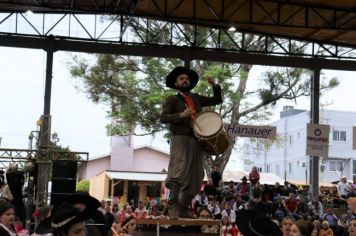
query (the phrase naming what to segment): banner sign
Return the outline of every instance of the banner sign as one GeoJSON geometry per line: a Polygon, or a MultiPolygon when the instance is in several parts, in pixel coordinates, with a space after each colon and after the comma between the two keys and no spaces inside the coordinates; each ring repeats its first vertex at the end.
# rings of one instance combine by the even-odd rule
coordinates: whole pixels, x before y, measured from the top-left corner
{"type": "Polygon", "coordinates": [[[329,125],[315,124],[307,124],[307,146],[306,155],[313,156],[317,156],[328,157],[329,145],[329,137],[330,127],[329,125]]]}
{"type": "Polygon", "coordinates": [[[256,138],[275,139],[276,137],[276,127],[272,126],[254,126],[250,125],[230,124],[226,124],[225,122],[224,126],[226,131],[229,136],[252,137],[256,138]]]}

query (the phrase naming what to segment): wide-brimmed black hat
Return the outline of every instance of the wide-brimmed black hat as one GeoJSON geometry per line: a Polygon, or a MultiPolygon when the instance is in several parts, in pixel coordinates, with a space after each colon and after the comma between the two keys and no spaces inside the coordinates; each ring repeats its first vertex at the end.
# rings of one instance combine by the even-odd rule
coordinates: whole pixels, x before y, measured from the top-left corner
{"type": "Polygon", "coordinates": [[[92,209],[96,209],[100,207],[100,201],[86,193],[74,193],[69,195],[68,195],[63,198],[63,202],[64,202],[68,203],[72,205],[78,203],[82,203],[86,205],[88,209],[89,208],[92,209]]]}
{"type": "Polygon", "coordinates": [[[199,78],[198,74],[194,71],[186,67],[178,66],[172,70],[168,75],[166,78],[166,86],[170,88],[176,89],[175,83],[178,76],[182,74],[184,74],[188,75],[190,82],[190,86],[189,88],[190,90],[194,88],[198,82],[199,78]]]}
{"type": "Polygon", "coordinates": [[[87,211],[81,211],[78,209],[66,203],[61,203],[56,209],[56,210],[51,212],[51,216],[50,216],[46,218],[42,221],[39,224],[36,228],[35,231],[36,234],[45,234],[52,233],[57,230],[59,230],[65,226],[70,225],[72,225],[79,222],[84,221],[89,218],[87,211]]]}
{"type": "Polygon", "coordinates": [[[248,209],[249,210],[239,210],[236,215],[236,225],[239,230],[243,235],[254,236],[282,236],[283,234],[281,230],[277,224],[275,223],[265,215],[257,211],[248,209]]]}

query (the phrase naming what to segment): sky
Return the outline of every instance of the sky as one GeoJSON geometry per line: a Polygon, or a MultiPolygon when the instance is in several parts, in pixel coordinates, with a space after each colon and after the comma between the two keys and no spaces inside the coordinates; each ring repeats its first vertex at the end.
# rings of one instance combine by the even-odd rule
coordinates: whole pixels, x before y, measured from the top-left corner
{"type": "MultiPolygon", "coordinates": [[[[20,48],[0,47],[0,133],[1,142],[0,148],[29,148],[29,133],[37,129],[36,122],[43,113],[44,99],[46,53],[41,50],[26,49],[20,48]]],[[[52,131],[58,133],[60,145],[65,147],[69,146],[72,151],[89,152],[90,157],[106,154],[110,152],[110,138],[106,134],[105,125],[110,122],[106,117],[106,106],[91,103],[86,95],[75,88],[76,82],[71,77],[65,64],[68,53],[57,51],[54,55],[51,103],[52,131]]],[[[321,103],[326,104],[325,109],[356,111],[355,100],[356,102],[356,72],[322,70],[322,76],[330,77],[337,77],[341,82],[339,87],[321,97],[321,103]]],[[[168,151],[169,147],[166,141],[161,137],[135,137],[134,146],[148,145],[168,151]]],[[[298,99],[297,104],[285,101],[279,102],[275,108],[272,120],[278,119],[282,106],[291,105],[299,109],[310,109],[310,98],[298,99]]],[[[253,70],[251,83],[269,68],[256,65],[253,70]]],[[[229,163],[228,169],[239,169],[241,162],[236,153],[229,163]]],[[[252,83],[247,86],[254,86],[252,83]]]]}

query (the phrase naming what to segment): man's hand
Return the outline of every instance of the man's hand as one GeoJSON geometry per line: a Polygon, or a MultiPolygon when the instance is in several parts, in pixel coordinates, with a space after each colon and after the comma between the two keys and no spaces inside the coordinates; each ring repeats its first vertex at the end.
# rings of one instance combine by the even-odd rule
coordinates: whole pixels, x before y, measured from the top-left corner
{"type": "Polygon", "coordinates": [[[213,86],[216,84],[214,78],[210,77],[206,77],[207,82],[213,86]]]}
{"type": "Polygon", "coordinates": [[[181,118],[186,117],[190,117],[190,116],[195,114],[195,111],[189,108],[186,108],[182,113],[181,111],[180,116],[181,118]]]}

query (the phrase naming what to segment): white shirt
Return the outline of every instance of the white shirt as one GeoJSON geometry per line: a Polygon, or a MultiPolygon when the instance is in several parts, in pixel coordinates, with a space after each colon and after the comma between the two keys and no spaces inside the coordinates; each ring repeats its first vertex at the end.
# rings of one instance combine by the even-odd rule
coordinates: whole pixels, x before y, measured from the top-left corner
{"type": "Polygon", "coordinates": [[[211,205],[213,204],[209,204],[208,207],[209,211],[214,215],[220,214],[221,212],[219,205],[217,204],[211,205]]]}
{"type": "Polygon", "coordinates": [[[225,209],[224,209],[221,214],[222,214],[222,220],[224,217],[228,217],[230,223],[234,223],[236,219],[236,215],[234,210],[231,209],[229,214],[228,211],[225,209]]]}

